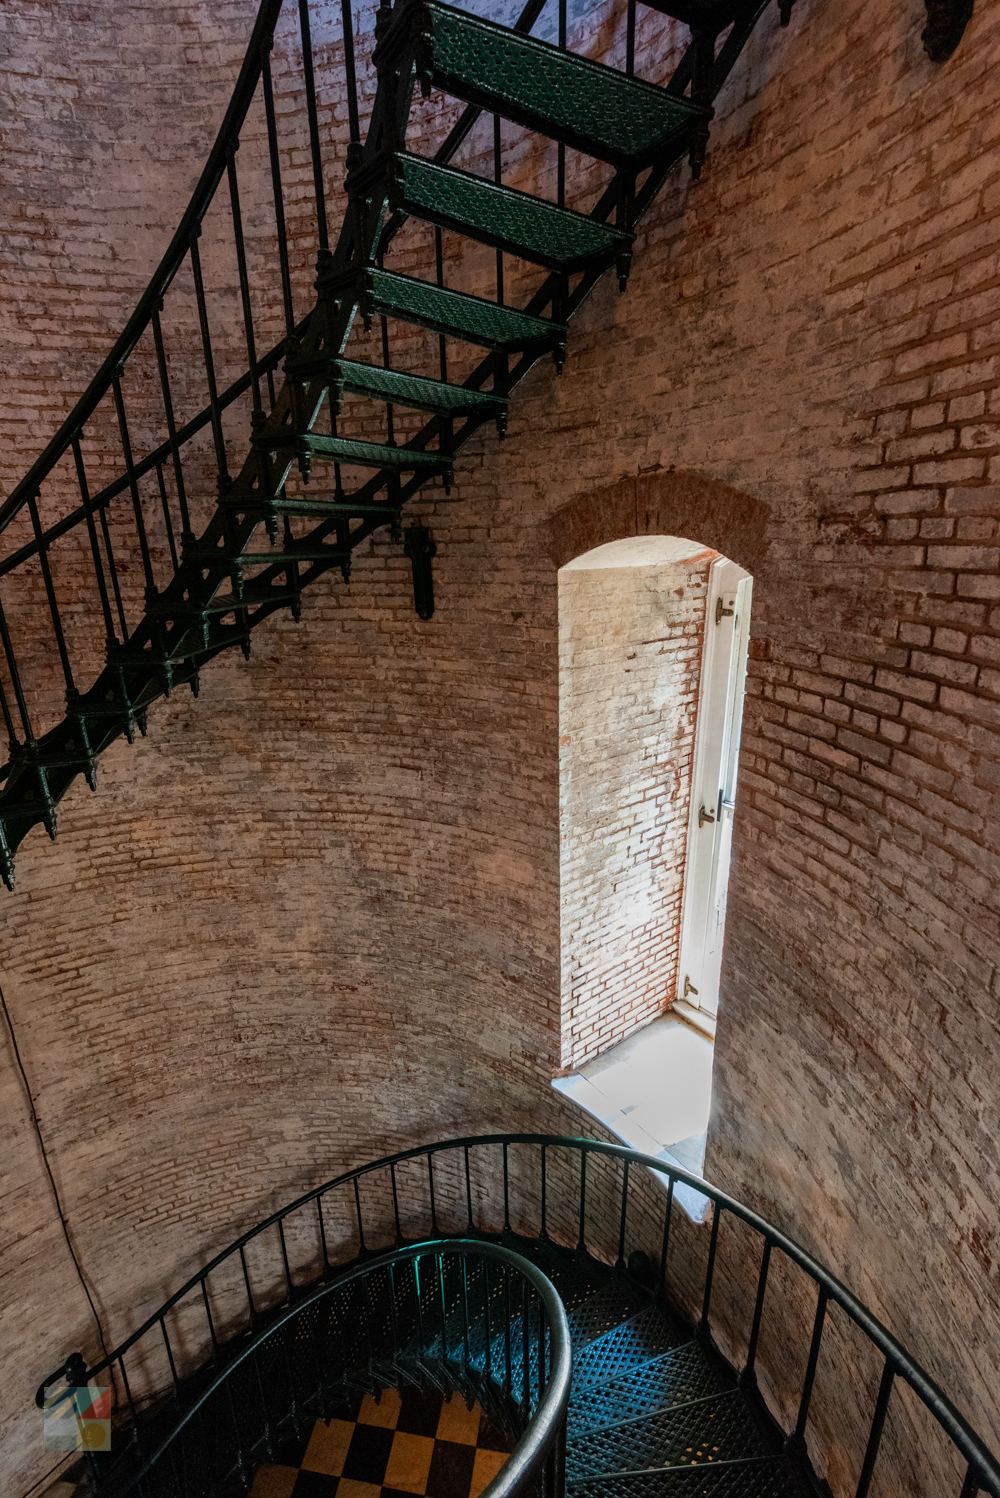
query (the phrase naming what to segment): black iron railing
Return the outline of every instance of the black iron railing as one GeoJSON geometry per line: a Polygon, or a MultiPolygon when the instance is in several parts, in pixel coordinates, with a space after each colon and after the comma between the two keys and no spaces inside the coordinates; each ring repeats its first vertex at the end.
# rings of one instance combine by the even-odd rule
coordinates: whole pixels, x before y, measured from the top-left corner
{"type": "MultiPolygon", "coordinates": [[[[197,563],[215,547],[232,517],[217,506],[251,463],[249,431],[234,429],[234,419],[259,431],[280,411],[277,366],[308,328],[314,305],[311,262],[342,253],[351,220],[334,236],[331,183],[358,159],[375,91],[370,52],[356,56],[353,0],[342,0],[340,32],[317,43],[318,28],[330,26],[329,12],[304,0],[263,0],[230,104],[197,188],[165,255],[121,334],[82,397],[0,509],[0,708],[10,756],[0,768],[0,879],[13,888],[15,850],[32,827],[40,824],[55,837],[57,804],[78,774],[94,784],[97,755],[119,735],[144,731],[148,706],[182,683],[197,691],[199,670],[219,652],[237,645],[248,654],[250,629],[281,607],[299,612],[301,590],[335,565],[350,573],[350,552],[385,525],[398,540],[398,510],[426,481],[423,470],[402,482],[397,471],[380,471],[346,496],[367,518],[357,528],[327,520],[295,535],[286,520],[285,549],[293,559],[270,565],[265,552],[237,580],[230,609],[219,605],[221,570],[209,576],[197,563]],[[202,233],[212,214],[211,243],[232,262],[221,304],[203,262],[202,233]],[[245,210],[247,181],[267,183],[267,203],[251,223],[245,210]],[[288,137],[296,116],[276,106],[293,93],[305,101],[301,143],[288,137]],[[271,76],[275,30],[287,52],[285,72],[271,76]],[[200,602],[202,638],[176,620],[196,614],[200,602]],[[332,118],[346,103],[346,139],[332,118]],[[298,42],[290,42],[289,11],[297,22],[298,42]],[[223,382],[224,364],[245,372],[223,382]]],[[[679,55],[665,90],[709,103],[717,96],[768,1],[736,0],[705,11],[719,19],[685,43],[669,32],[663,68],[679,55]]],[[[594,219],[639,221],[688,145],[681,143],[641,175],[617,170],[590,211],[594,219]]],[[[586,300],[602,272],[594,268],[577,277],[549,273],[522,310],[563,323],[586,300]]],[[[536,348],[513,357],[491,352],[466,376],[462,388],[510,392],[541,355],[536,348]]],[[[412,450],[454,452],[478,427],[435,416],[403,441],[412,450]]],[[[484,111],[470,104],[432,156],[438,164],[451,161],[484,111]]],[[[636,72],[636,0],[625,0],[619,20],[625,73],[636,72]]],[[[563,49],[570,47],[566,0],[555,0],[551,31],[563,49]]],[[[546,0],[529,0],[513,29],[528,33],[541,18],[546,0]]],[[[375,252],[379,264],[406,215],[390,214],[375,252]]],[[[503,252],[496,251],[496,301],[511,305],[503,252]]],[[[437,229],[427,280],[443,286],[441,231],[437,229]]],[[[563,206],[567,192],[565,148],[559,145],[554,202],[563,206]]],[[[493,119],[493,178],[502,178],[501,129],[493,119]]],[[[385,418],[389,445],[400,442],[399,415],[389,403],[385,418]]],[[[441,336],[434,375],[448,379],[448,356],[441,336]]],[[[382,357],[391,363],[388,327],[382,317],[382,357]]],[[[410,545],[416,585],[422,548],[410,545]]],[[[336,494],[344,495],[340,466],[335,467],[336,494]]],[[[427,614],[427,580],[417,606],[427,614]]]]}
{"type": "MultiPolygon", "coordinates": [[[[855,1498],[868,1498],[896,1389],[908,1385],[963,1465],[959,1498],[985,1493],[1000,1498],[1000,1464],[938,1385],[852,1293],[808,1252],[749,1208],[678,1167],[625,1148],[590,1140],[532,1134],[479,1136],[416,1147],[349,1172],[299,1198],[245,1234],[194,1276],[109,1357],[88,1369],[77,1354],[39,1388],[38,1402],[68,1374],[78,1384],[113,1374],[130,1429],[198,1370],[222,1370],[227,1352],[323,1282],[417,1238],[454,1236],[525,1246],[542,1239],[626,1270],[644,1264],[654,1289],[691,1319],[699,1335],[734,1348],[733,1282],[752,1287],[753,1310],[734,1367],[744,1390],[754,1391],[762,1365],[766,1386],[789,1408],[791,1370],[801,1352],[802,1371],[792,1414],[781,1427],[791,1450],[821,1440],[828,1411],[817,1407],[817,1372],[834,1306],[859,1330],[879,1364],[877,1393],[868,1414],[855,1498]],[[677,1188],[696,1192],[712,1205],[707,1238],[674,1209],[677,1188]],[[173,1344],[182,1338],[192,1365],[186,1376],[173,1344]],[[768,1295],[778,1259],[782,1261],[780,1293],[768,1295]],[[747,1235],[732,1247],[727,1234],[734,1228],[747,1235]],[[777,1352],[768,1340],[769,1322],[777,1327],[777,1352]]],[[[841,1386],[826,1394],[839,1418],[853,1393],[841,1386]]]]}

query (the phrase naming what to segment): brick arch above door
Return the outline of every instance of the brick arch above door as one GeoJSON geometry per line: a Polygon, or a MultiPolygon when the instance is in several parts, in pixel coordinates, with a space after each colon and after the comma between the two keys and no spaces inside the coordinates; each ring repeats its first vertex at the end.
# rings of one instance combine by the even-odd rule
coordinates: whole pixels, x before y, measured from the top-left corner
{"type": "Polygon", "coordinates": [[[657,470],[626,477],[576,495],[545,522],[548,554],[557,567],[605,543],[632,536],[662,534],[689,537],[735,561],[755,575],[760,572],[770,544],[769,525],[771,509],[765,502],[720,482],[689,471],[657,470]]]}

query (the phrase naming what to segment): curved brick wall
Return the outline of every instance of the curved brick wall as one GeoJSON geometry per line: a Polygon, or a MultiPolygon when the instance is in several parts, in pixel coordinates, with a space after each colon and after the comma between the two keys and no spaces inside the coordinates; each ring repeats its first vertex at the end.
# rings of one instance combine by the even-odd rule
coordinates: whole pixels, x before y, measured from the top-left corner
{"type": "MultiPolygon", "coordinates": [[[[539,366],[521,391],[506,444],[487,434],[461,458],[456,492],[420,501],[438,540],[436,618],[423,626],[411,614],[406,561],[388,544],[359,560],[349,589],[328,579],[308,596],[301,626],[280,619],[257,633],[253,661],[224,660],[206,672],[200,702],[181,697],[154,713],[149,740],[105,756],[98,795],[70,793],[55,848],[35,833],[19,854],[19,893],[0,902],[2,978],[79,1252],[116,1338],[215,1246],[308,1183],[393,1145],[489,1124],[566,1121],[547,1091],[558,1056],[557,566],[591,546],[641,532],[688,536],[739,561],[755,574],[753,660],[730,897],[709,1173],[812,1245],[945,1382],[982,1433],[1000,1443],[992,1369],[999,1344],[996,874],[1000,617],[996,120],[988,81],[1000,55],[998,18],[980,5],[955,60],[936,68],[922,56],[919,4],[800,1],[787,34],[769,19],[727,88],[709,170],[694,189],[683,171],[644,223],[628,296],[602,283],[577,322],[565,375],[539,366]]],[[[46,1469],[25,1403],[53,1354],[94,1338],[58,1233],[19,1086],[4,1050],[0,1103],[10,1142],[4,1170],[4,1488],[20,1494],[46,1469]]],[[[236,21],[220,53],[191,58],[164,41],[163,67],[221,113],[236,21]]],[[[102,158],[103,122],[78,100],[72,150],[54,132],[46,170],[102,158]]],[[[26,281],[74,261],[74,235],[53,212],[44,242],[22,247],[26,281]]],[[[191,182],[182,139],[164,137],[160,202],[169,223],[191,182]]],[[[53,10],[17,8],[48,35],[37,77],[53,77],[59,55],[53,10]]],[[[41,349],[45,389],[59,361],[15,301],[6,322],[41,349]]],[[[107,29],[91,75],[129,98],[107,29]]],[[[844,1491],[852,1455],[835,1443],[827,1458],[834,1492],[844,1491]]],[[[82,365],[58,384],[59,400],[85,383],[82,365]]],[[[128,12],[130,40],[149,16],[128,12]]]]}

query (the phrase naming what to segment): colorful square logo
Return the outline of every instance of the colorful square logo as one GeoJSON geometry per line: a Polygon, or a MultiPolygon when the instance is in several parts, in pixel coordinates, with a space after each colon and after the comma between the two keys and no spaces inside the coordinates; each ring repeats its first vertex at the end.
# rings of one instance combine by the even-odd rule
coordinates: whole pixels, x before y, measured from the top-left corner
{"type": "Polygon", "coordinates": [[[63,1451],[77,1450],[94,1452],[110,1450],[111,1444],[111,1388],[91,1385],[67,1387],[47,1395],[43,1409],[44,1446],[46,1450],[63,1451]]]}

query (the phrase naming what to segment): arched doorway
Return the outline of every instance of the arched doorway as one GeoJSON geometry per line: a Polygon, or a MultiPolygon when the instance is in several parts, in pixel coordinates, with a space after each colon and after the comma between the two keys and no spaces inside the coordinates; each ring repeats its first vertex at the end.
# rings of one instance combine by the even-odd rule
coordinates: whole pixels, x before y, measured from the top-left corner
{"type": "Polygon", "coordinates": [[[716,1017],[752,582],[746,570],[695,540],[658,534],[609,542],[573,559],[559,571],[562,988],[561,1007],[562,1074],[555,1083],[629,1142],[654,1154],[671,1150],[690,1168],[701,1168],[711,1086],[711,1047],[716,1017]]]}

